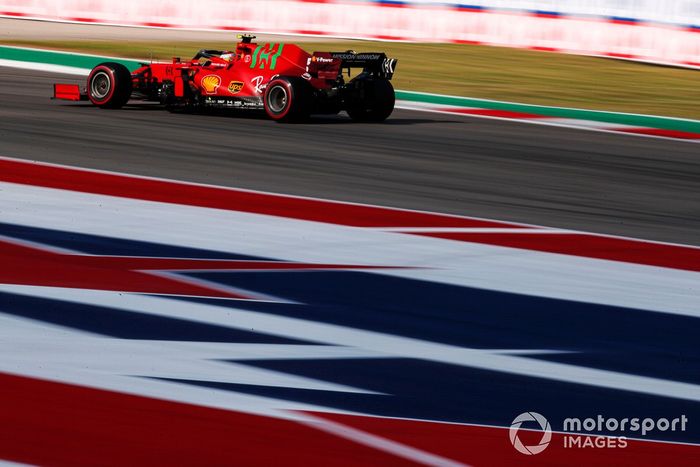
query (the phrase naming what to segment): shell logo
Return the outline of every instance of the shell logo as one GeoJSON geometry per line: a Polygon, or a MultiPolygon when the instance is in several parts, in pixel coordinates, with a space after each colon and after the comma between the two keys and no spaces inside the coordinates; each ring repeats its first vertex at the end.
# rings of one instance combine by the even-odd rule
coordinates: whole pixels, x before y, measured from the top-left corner
{"type": "Polygon", "coordinates": [[[204,89],[207,94],[215,94],[217,90],[221,84],[221,78],[216,75],[206,75],[201,80],[201,85],[204,89]]]}

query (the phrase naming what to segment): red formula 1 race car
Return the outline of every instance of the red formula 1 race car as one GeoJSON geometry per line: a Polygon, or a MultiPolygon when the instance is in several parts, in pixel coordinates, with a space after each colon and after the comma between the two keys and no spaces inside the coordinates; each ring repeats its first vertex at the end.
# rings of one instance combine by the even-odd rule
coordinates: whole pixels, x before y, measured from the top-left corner
{"type": "Polygon", "coordinates": [[[131,99],[160,102],[170,110],[212,108],[263,110],[275,121],[300,121],[312,114],[335,114],[344,109],[356,121],[379,122],[384,120],[393,112],[395,97],[391,82],[397,61],[381,53],[331,52],[316,52],[310,54],[293,44],[257,44],[252,41],[256,36],[242,35],[234,51],[200,50],[191,60],[183,62],[177,57],[170,63],[156,63],[144,64],[132,73],[120,63],[108,62],[97,65],[89,74],[87,86],[64,84],[54,84],[54,98],[72,100],[90,100],[94,105],[104,108],[120,108],[131,99]],[[346,82],[343,75],[346,70],[349,78],[351,68],[362,68],[362,72],[346,82]]]}

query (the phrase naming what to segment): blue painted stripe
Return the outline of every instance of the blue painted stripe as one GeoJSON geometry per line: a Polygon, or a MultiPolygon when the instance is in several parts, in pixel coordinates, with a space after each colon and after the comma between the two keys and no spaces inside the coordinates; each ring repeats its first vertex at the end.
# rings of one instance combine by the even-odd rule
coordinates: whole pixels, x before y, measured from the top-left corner
{"type": "Polygon", "coordinates": [[[562,16],[562,13],[554,11],[540,10],[535,10],[534,13],[538,15],[544,16],[548,16],[557,17],[562,16]]]}
{"type": "Polygon", "coordinates": [[[485,11],[489,9],[485,6],[477,5],[461,4],[457,4],[455,7],[459,10],[478,11],[485,11]]]}
{"type": "Polygon", "coordinates": [[[409,4],[410,3],[399,0],[374,0],[374,3],[382,5],[395,6],[401,6],[409,4]]]}
{"type": "MultiPolygon", "coordinates": [[[[570,417],[589,418],[600,414],[608,418],[645,417],[674,419],[684,414],[690,419],[686,432],[657,431],[647,434],[649,438],[696,442],[700,433],[700,424],[691,422],[700,418],[700,404],[553,381],[535,380],[525,377],[411,359],[387,359],[303,360],[273,360],[236,362],[247,365],[371,390],[381,394],[361,394],[239,384],[177,380],[181,383],[320,405],[349,411],[385,416],[504,426],[509,426],[515,416],[526,410],[533,410],[543,414],[557,431],[563,430],[563,419],[570,417]]],[[[634,437],[634,433],[615,433],[604,429],[596,433],[634,437]]]]}
{"type": "Polygon", "coordinates": [[[700,353],[697,346],[697,337],[700,333],[700,319],[632,309],[448,285],[354,271],[326,271],[291,273],[265,272],[241,273],[197,273],[192,276],[210,281],[287,299],[304,305],[246,302],[229,303],[221,300],[177,298],[316,321],[459,346],[474,348],[550,349],[574,352],[572,356],[543,357],[583,362],[590,367],[700,384],[700,353]]]}
{"type": "Polygon", "coordinates": [[[632,23],[639,23],[641,20],[635,18],[616,16],[611,16],[607,18],[611,21],[621,22],[632,23]]]}
{"type": "Polygon", "coordinates": [[[209,342],[282,344],[313,344],[306,341],[269,335],[251,331],[238,330],[225,327],[116,309],[0,292],[0,312],[114,338],[209,342]]]}
{"type": "Polygon", "coordinates": [[[190,248],[101,236],[91,235],[3,223],[0,223],[0,235],[8,237],[42,244],[87,254],[129,256],[168,257],[206,259],[263,260],[263,258],[200,249],[190,248]]]}

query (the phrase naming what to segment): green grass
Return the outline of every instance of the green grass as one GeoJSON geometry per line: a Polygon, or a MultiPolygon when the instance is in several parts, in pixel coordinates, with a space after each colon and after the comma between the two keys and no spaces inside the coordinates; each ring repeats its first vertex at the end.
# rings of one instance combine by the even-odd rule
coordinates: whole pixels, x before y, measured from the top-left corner
{"type": "MultiPolygon", "coordinates": [[[[332,50],[383,51],[399,60],[394,86],[401,89],[546,105],[662,115],[700,119],[700,72],[690,70],[598,58],[494,47],[447,44],[413,44],[358,41],[308,43],[303,46],[308,50],[332,50]]],[[[8,45],[21,45],[138,58],[170,59],[173,55],[188,57],[201,48],[233,48],[233,43],[181,42],[177,44],[161,42],[53,41],[0,41],[8,45]]]]}

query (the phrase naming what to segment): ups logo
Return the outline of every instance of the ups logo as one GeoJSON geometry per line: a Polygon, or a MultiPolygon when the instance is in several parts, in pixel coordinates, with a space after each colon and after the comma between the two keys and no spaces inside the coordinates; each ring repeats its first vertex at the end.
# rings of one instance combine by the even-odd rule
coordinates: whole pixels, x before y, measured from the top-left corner
{"type": "Polygon", "coordinates": [[[243,88],[244,83],[240,81],[231,81],[228,87],[228,91],[232,94],[236,94],[240,92],[243,88]]]}

